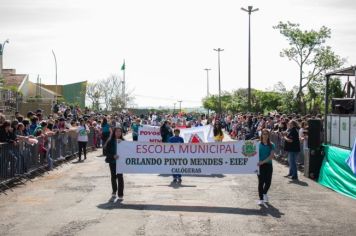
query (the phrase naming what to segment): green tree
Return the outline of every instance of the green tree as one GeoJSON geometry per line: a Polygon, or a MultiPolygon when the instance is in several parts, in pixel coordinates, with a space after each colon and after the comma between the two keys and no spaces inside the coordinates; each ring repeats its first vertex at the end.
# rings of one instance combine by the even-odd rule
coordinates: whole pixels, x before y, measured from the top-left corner
{"type": "Polygon", "coordinates": [[[321,76],[327,71],[336,69],[342,66],[345,61],[335,54],[329,46],[325,46],[326,39],[331,38],[331,30],[323,25],[318,31],[312,30],[301,30],[299,24],[288,22],[287,23],[279,22],[279,24],[273,28],[278,30],[286,38],[289,43],[290,47],[283,49],[280,55],[293,61],[298,65],[299,71],[299,83],[296,98],[298,102],[299,110],[300,111],[305,113],[305,104],[303,98],[303,89],[307,88],[307,87],[311,81],[321,76]]]}

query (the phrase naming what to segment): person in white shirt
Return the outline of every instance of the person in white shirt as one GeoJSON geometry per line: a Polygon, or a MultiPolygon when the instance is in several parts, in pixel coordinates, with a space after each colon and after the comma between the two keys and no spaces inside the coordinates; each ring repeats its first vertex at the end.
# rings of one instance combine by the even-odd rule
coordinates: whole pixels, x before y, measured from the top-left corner
{"type": "Polygon", "coordinates": [[[86,125],[84,120],[82,119],[80,119],[80,123],[77,129],[78,137],[77,136],[78,146],[78,162],[82,161],[81,160],[81,155],[83,150],[84,158],[85,161],[86,157],[86,147],[88,140],[88,134],[90,131],[88,126],[86,125]]]}

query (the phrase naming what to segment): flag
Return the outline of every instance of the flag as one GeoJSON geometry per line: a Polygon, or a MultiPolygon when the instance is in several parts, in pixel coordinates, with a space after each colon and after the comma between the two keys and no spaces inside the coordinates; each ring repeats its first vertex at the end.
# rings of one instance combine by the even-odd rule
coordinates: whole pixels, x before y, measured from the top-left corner
{"type": "Polygon", "coordinates": [[[122,65],[121,70],[125,70],[125,60],[122,65]]]}
{"type": "Polygon", "coordinates": [[[354,142],[353,148],[348,159],[346,161],[347,164],[350,168],[354,174],[355,176],[356,174],[356,138],[354,142]]]}

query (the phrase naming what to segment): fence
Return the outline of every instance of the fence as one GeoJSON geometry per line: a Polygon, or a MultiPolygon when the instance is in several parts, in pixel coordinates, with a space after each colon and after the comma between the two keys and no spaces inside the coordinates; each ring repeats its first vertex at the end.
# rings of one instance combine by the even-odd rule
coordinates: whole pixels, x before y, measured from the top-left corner
{"type": "MultiPolygon", "coordinates": [[[[7,183],[14,181],[21,181],[22,178],[26,178],[31,174],[35,172],[40,172],[46,170],[50,170],[53,168],[54,164],[76,155],[78,151],[78,146],[76,132],[69,132],[59,133],[49,137],[44,138],[40,137],[37,144],[31,144],[25,141],[20,141],[15,144],[6,143],[0,144],[0,187],[4,187],[9,188],[7,183]]],[[[95,146],[95,139],[94,130],[90,128],[90,132],[88,135],[88,142],[87,146],[89,149],[95,146]]]]}
{"type": "MultiPolygon", "coordinates": [[[[275,144],[275,159],[283,163],[287,163],[288,155],[288,154],[284,149],[285,141],[283,138],[282,133],[274,131],[271,131],[271,135],[270,136],[271,142],[275,144]]],[[[297,160],[298,165],[299,169],[303,170],[304,168],[304,159],[303,144],[301,141],[300,147],[300,151],[297,160]]]]}

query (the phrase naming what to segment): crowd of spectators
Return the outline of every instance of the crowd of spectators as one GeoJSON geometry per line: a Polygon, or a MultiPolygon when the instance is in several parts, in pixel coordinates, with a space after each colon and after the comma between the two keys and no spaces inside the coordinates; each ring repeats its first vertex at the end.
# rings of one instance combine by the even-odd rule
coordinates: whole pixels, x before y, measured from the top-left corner
{"type": "Polygon", "coordinates": [[[267,129],[271,131],[271,140],[276,144],[276,148],[275,152],[277,156],[286,156],[285,144],[286,142],[284,138],[288,130],[288,123],[292,120],[296,122],[296,128],[299,134],[301,155],[299,155],[298,162],[303,163],[303,154],[307,155],[308,124],[308,119],[322,119],[321,115],[313,116],[310,115],[302,116],[294,114],[290,115],[274,113],[268,113],[267,115],[255,114],[227,114],[220,116],[213,114],[209,116],[197,113],[186,113],[168,114],[152,112],[145,115],[134,115],[130,113],[114,113],[109,115],[92,111],[87,108],[82,110],[77,106],[68,106],[64,104],[55,104],[51,114],[46,114],[40,109],[33,111],[29,111],[26,115],[15,112],[15,118],[10,121],[5,119],[5,116],[0,113],[0,142],[15,143],[20,140],[24,140],[28,142],[34,142],[33,139],[37,137],[46,137],[59,133],[75,131],[82,120],[88,128],[94,131],[94,146],[98,148],[102,146],[109,137],[110,133],[112,127],[120,126],[125,134],[131,129],[133,132],[133,138],[137,140],[136,132],[139,125],[147,125],[162,126],[165,122],[169,122],[172,129],[184,127],[186,128],[218,123],[230,135],[232,139],[242,140],[259,139],[262,130],[267,129]]]}

